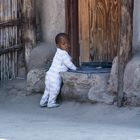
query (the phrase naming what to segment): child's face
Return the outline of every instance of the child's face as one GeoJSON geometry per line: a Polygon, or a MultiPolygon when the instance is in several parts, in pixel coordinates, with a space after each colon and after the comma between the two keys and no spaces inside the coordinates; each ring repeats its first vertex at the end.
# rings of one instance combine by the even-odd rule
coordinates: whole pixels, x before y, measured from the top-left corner
{"type": "Polygon", "coordinates": [[[68,52],[70,48],[70,44],[68,39],[64,37],[61,37],[59,42],[58,45],[60,49],[65,50],[68,52]]]}

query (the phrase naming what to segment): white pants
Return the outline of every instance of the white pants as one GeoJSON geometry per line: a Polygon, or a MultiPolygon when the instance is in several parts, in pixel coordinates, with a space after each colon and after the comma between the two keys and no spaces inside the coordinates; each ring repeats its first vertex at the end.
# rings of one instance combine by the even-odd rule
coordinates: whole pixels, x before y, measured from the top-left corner
{"type": "Polygon", "coordinates": [[[52,78],[49,74],[46,73],[45,80],[45,89],[44,93],[40,102],[40,105],[43,105],[47,103],[49,104],[53,104],[56,103],[56,99],[59,93],[62,80],[61,79],[60,75],[58,74],[55,75],[55,73],[52,78]]]}

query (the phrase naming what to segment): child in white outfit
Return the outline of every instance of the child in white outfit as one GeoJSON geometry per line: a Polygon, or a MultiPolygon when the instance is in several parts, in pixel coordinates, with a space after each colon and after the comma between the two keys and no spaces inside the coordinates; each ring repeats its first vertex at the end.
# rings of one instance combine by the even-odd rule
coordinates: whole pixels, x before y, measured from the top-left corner
{"type": "Polygon", "coordinates": [[[68,35],[64,33],[61,33],[56,36],[55,41],[57,46],[57,50],[53,59],[52,65],[51,65],[50,69],[46,72],[45,81],[45,89],[44,93],[40,102],[40,106],[42,107],[46,106],[50,108],[59,106],[59,104],[56,104],[56,99],[59,93],[62,81],[60,74],[60,72],[64,72],[68,70],[69,69],[76,70],[76,66],[72,63],[70,55],[68,53],[70,46],[69,42],[68,35]]]}

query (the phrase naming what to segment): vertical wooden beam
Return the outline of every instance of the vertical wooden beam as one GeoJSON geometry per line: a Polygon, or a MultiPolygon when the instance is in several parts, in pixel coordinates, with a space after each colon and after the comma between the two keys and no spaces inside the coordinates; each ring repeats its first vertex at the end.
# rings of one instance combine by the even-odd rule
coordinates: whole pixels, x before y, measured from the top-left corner
{"type": "Polygon", "coordinates": [[[28,65],[30,57],[31,52],[34,47],[35,47],[36,43],[36,34],[35,36],[36,31],[35,29],[36,23],[35,16],[36,18],[35,11],[35,0],[23,0],[23,21],[24,19],[23,24],[24,24],[23,27],[23,32],[25,48],[25,60],[26,68],[26,72],[28,72],[28,65]]]}
{"type": "Polygon", "coordinates": [[[71,48],[71,52],[70,52],[73,58],[74,63],[78,66],[79,64],[79,38],[78,23],[78,0],[66,0],[65,3],[65,8],[66,16],[65,14],[66,20],[66,31],[68,34],[70,38],[71,48]]]}
{"type": "Polygon", "coordinates": [[[124,94],[123,89],[124,83],[123,78],[124,80],[124,73],[125,67],[127,63],[130,59],[132,55],[132,43],[133,27],[133,12],[134,0],[122,0],[121,3],[121,14],[120,31],[119,41],[118,54],[118,100],[117,104],[120,108],[123,104],[124,94]]]}

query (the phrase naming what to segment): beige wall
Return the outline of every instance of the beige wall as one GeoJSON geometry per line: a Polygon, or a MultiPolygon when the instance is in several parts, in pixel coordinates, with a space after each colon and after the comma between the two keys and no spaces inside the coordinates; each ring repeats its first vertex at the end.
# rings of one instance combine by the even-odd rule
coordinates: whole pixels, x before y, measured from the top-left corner
{"type": "Polygon", "coordinates": [[[51,43],[54,42],[54,39],[57,33],[62,32],[66,31],[65,30],[65,0],[37,0],[37,9],[38,7],[37,11],[38,17],[40,17],[39,21],[37,22],[40,22],[41,26],[42,37],[43,41],[51,43]]]}
{"type": "Polygon", "coordinates": [[[140,0],[134,0],[134,14],[133,18],[134,16],[133,25],[134,25],[133,30],[133,45],[134,47],[133,48],[134,52],[138,52],[139,51],[140,53],[140,0]]]}

